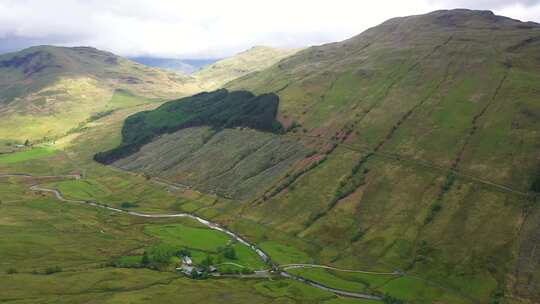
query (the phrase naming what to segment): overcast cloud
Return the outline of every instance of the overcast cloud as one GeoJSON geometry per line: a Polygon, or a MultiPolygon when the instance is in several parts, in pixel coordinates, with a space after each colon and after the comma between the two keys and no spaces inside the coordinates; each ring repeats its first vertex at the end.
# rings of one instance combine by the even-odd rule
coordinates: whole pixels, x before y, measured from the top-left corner
{"type": "Polygon", "coordinates": [[[71,46],[80,45],[92,46],[126,56],[153,56],[187,58],[216,58],[228,56],[255,45],[266,45],[278,47],[298,47],[342,40],[359,33],[392,17],[424,13],[438,9],[458,8],[489,9],[498,14],[526,21],[540,22],[540,0],[416,0],[400,1],[378,0],[374,1],[352,0],[274,0],[270,1],[244,0],[99,0],[0,0],[0,52],[18,49],[35,44],[50,44],[71,46]]]}

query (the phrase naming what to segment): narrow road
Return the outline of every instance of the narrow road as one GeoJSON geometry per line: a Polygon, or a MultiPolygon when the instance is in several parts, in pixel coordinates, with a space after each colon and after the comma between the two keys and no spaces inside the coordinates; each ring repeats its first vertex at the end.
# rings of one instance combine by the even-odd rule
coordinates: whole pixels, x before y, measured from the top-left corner
{"type": "Polygon", "coordinates": [[[313,264],[287,264],[285,265],[281,265],[280,268],[284,270],[292,269],[307,268],[320,268],[337,271],[341,272],[358,273],[368,274],[379,275],[402,275],[403,273],[399,271],[389,272],[375,272],[358,270],[342,269],[330,266],[313,264]]]}
{"type": "MultiPolygon", "coordinates": [[[[108,206],[94,201],[78,200],[68,199],[57,189],[45,188],[37,184],[30,187],[31,191],[51,193],[59,200],[65,202],[82,204],[94,207],[101,208],[114,212],[140,217],[149,218],[190,218],[195,220],[211,229],[222,232],[239,242],[247,246],[252,250],[267,264],[282,277],[298,281],[309,285],[319,289],[331,292],[337,295],[348,297],[382,301],[381,297],[373,295],[346,291],[329,287],[317,282],[290,273],[283,269],[280,270],[280,266],[271,260],[270,256],[261,249],[235,233],[220,225],[195,215],[188,213],[162,214],[150,214],[125,210],[108,206]]],[[[0,174],[0,178],[3,177],[42,178],[60,178],[81,179],[81,176],[74,174],[70,175],[48,176],[35,176],[30,174],[18,173],[12,173],[8,174],[0,174]]],[[[258,278],[263,276],[262,272],[253,276],[244,276],[245,278],[254,277],[258,278]]],[[[322,265],[318,265],[322,267],[329,267],[322,265]]]]}

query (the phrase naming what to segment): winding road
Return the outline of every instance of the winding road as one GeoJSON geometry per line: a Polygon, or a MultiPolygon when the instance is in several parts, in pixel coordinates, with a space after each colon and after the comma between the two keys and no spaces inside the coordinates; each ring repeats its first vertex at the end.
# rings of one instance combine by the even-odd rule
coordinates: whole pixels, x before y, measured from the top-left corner
{"type": "MultiPolygon", "coordinates": [[[[190,218],[195,220],[211,229],[222,232],[239,242],[247,246],[252,250],[267,264],[271,266],[271,271],[283,277],[301,282],[322,290],[328,291],[340,296],[381,301],[383,297],[373,295],[336,289],[300,276],[287,272],[287,269],[312,267],[329,269],[339,271],[366,273],[370,274],[401,275],[403,274],[398,272],[390,273],[382,273],[342,269],[332,267],[323,265],[307,264],[290,264],[281,266],[275,262],[271,260],[270,256],[261,249],[235,233],[220,225],[195,215],[188,213],[162,214],[150,214],[125,210],[113,207],[93,201],[68,199],[57,189],[46,188],[36,184],[30,187],[30,190],[38,192],[52,193],[58,200],[65,202],[82,204],[94,207],[101,208],[114,212],[140,217],[149,218],[190,218]]],[[[0,177],[43,178],[82,179],[82,176],[76,174],[52,176],[35,176],[31,174],[21,173],[9,173],[7,174],[0,174],[0,177]]]]}

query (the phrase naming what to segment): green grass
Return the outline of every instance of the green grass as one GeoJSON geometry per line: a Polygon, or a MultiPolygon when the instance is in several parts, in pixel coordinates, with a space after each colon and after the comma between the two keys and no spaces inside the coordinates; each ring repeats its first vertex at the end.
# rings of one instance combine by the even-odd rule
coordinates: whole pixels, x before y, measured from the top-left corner
{"type": "Polygon", "coordinates": [[[318,289],[314,289],[309,286],[295,281],[285,280],[279,280],[275,281],[266,281],[258,283],[254,286],[259,293],[269,296],[287,297],[300,300],[307,301],[311,301],[316,302],[321,300],[333,298],[333,295],[327,292],[318,289]]]}
{"type": "Polygon", "coordinates": [[[27,151],[17,152],[5,155],[0,155],[0,164],[9,164],[27,161],[30,160],[42,158],[54,155],[56,153],[56,149],[44,147],[40,147],[38,148],[33,148],[27,151]]]}
{"type": "Polygon", "coordinates": [[[341,298],[335,298],[337,299],[333,299],[323,302],[325,304],[371,304],[380,303],[380,301],[370,300],[359,299],[341,298]]]}
{"type": "Polygon", "coordinates": [[[361,281],[347,280],[333,274],[334,273],[324,269],[310,268],[304,269],[292,269],[288,271],[314,281],[333,288],[355,292],[361,292],[366,290],[367,285],[361,281]]]}
{"type": "Polygon", "coordinates": [[[305,263],[311,260],[309,256],[305,253],[292,246],[283,244],[273,241],[265,241],[267,242],[259,243],[260,247],[272,257],[272,259],[281,264],[296,263],[305,263]]]}
{"type": "Polygon", "coordinates": [[[152,101],[156,101],[141,96],[135,95],[129,91],[121,89],[117,89],[107,104],[107,108],[117,109],[120,108],[126,108],[146,104],[152,101]]]}
{"type": "Polygon", "coordinates": [[[82,180],[68,180],[50,184],[50,186],[55,187],[63,193],[65,197],[72,199],[87,200],[99,200],[111,194],[110,190],[106,186],[102,184],[98,181],[90,179],[86,179],[82,180]]]}
{"type": "Polygon", "coordinates": [[[209,228],[202,228],[191,227],[181,224],[169,224],[171,225],[148,226],[145,229],[146,232],[161,239],[163,241],[170,244],[192,248],[208,251],[216,251],[218,247],[226,245],[230,240],[228,236],[218,231],[207,229],[209,228]]]}
{"type": "Polygon", "coordinates": [[[122,256],[117,259],[114,260],[115,267],[126,268],[140,267],[142,261],[142,257],[140,256],[122,256]]]}
{"type": "Polygon", "coordinates": [[[432,286],[425,282],[411,277],[403,277],[393,280],[391,280],[380,289],[383,293],[388,294],[411,303],[432,303],[435,301],[441,301],[447,303],[457,303],[455,304],[464,303],[472,303],[471,301],[450,291],[446,291],[438,287],[432,286]]]}
{"type": "Polygon", "coordinates": [[[178,248],[187,248],[192,252],[194,261],[199,263],[208,255],[212,256],[216,260],[221,259],[225,262],[233,262],[249,268],[258,269],[266,268],[266,266],[258,256],[249,248],[241,243],[235,242],[230,237],[223,233],[218,231],[209,229],[205,227],[195,227],[184,224],[169,224],[167,225],[149,225],[145,227],[145,232],[160,239],[161,243],[175,246],[178,248]],[[229,244],[233,244],[237,259],[231,260],[227,259],[217,254],[219,250],[229,244]]]}

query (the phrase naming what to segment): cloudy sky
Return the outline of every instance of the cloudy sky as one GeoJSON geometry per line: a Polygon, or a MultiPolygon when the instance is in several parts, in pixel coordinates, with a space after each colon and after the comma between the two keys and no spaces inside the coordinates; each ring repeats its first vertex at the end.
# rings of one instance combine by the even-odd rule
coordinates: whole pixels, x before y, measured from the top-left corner
{"type": "Polygon", "coordinates": [[[298,47],[342,40],[393,17],[424,13],[439,9],[457,8],[488,9],[496,13],[525,21],[540,21],[540,0],[373,0],[226,0],[12,0],[0,0],[0,53],[38,44],[48,44],[72,46],[81,45],[92,46],[126,56],[143,56],[189,58],[194,59],[226,57],[255,45],[266,45],[278,47],[298,47]]]}

